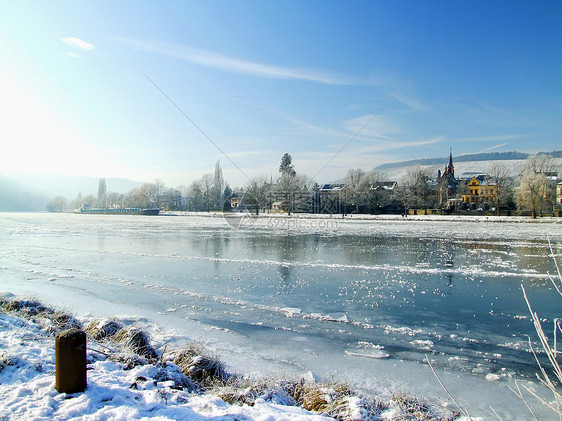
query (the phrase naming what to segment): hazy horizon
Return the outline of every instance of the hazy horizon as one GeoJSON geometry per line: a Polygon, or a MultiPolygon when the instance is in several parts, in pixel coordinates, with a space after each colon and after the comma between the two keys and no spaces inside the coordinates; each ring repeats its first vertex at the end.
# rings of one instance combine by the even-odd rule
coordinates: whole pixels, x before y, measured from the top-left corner
{"type": "Polygon", "coordinates": [[[280,160],[285,151],[292,155],[295,169],[320,183],[342,178],[349,168],[371,169],[384,163],[447,155],[450,147],[455,155],[493,151],[537,152],[560,149],[561,73],[562,4],[558,3],[502,2],[352,2],[177,2],[143,3],[131,2],[60,2],[56,4],[27,1],[6,4],[0,20],[0,81],[3,122],[0,133],[4,148],[0,158],[0,173],[51,174],[104,178],[119,177],[148,183],[158,177],[170,187],[185,185],[211,171],[220,159],[225,179],[233,186],[243,186],[249,176],[277,174],[280,160]]]}

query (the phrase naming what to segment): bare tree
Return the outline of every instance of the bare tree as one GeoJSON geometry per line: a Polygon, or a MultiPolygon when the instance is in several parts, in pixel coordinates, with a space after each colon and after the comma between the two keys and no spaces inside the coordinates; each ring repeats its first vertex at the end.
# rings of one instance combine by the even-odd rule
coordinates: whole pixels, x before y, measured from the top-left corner
{"type": "Polygon", "coordinates": [[[281,202],[281,207],[290,214],[293,212],[303,212],[311,210],[313,199],[313,195],[311,194],[314,183],[309,177],[301,174],[292,175],[289,173],[284,173],[279,179],[275,188],[274,195],[275,201],[281,202]]]}
{"type": "Polygon", "coordinates": [[[162,180],[158,179],[156,179],[153,184],[153,200],[154,206],[160,208],[166,189],[166,187],[162,180]]]}
{"type": "Polygon", "coordinates": [[[194,180],[187,189],[188,193],[189,205],[189,209],[192,211],[198,211],[202,209],[203,203],[203,189],[202,185],[201,180],[194,180]]]}
{"type": "Polygon", "coordinates": [[[213,175],[209,173],[204,175],[201,179],[201,183],[203,200],[205,210],[208,212],[210,211],[212,206],[213,192],[213,175]]]}
{"type": "Polygon", "coordinates": [[[546,190],[547,187],[546,182],[546,178],[543,174],[531,172],[524,172],[521,177],[520,192],[521,207],[529,206],[530,207],[532,219],[536,219],[538,211],[541,211],[544,204],[547,193],[546,190]]]}
{"type": "Polygon", "coordinates": [[[66,207],[66,198],[62,196],[57,196],[49,202],[47,206],[48,213],[49,212],[63,212],[66,207]]]}
{"type": "Polygon", "coordinates": [[[375,211],[380,207],[384,205],[388,195],[382,186],[382,185],[387,179],[381,172],[373,171],[364,175],[361,179],[359,183],[358,189],[361,203],[364,203],[371,212],[375,211]]]}
{"type": "Polygon", "coordinates": [[[163,206],[167,210],[182,210],[182,195],[179,189],[171,188],[164,191],[162,199],[160,206],[163,206]]]}
{"type": "Polygon", "coordinates": [[[365,176],[365,172],[361,169],[349,169],[347,173],[345,184],[345,188],[346,202],[347,202],[355,207],[355,211],[358,212],[360,203],[362,197],[360,189],[361,180],[365,176]]]}
{"type": "Polygon", "coordinates": [[[148,208],[152,207],[155,202],[156,194],[156,188],[155,184],[151,183],[143,183],[140,187],[138,196],[139,200],[137,203],[137,207],[148,208]]]}
{"type": "Polygon", "coordinates": [[[538,154],[528,158],[523,168],[521,177],[520,190],[520,201],[521,207],[529,206],[531,211],[531,215],[534,220],[537,216],[538,211],[542,214],[543,209],[550,201],[551,195],[549,191],[548,181],[547,177],[553,172],[554,167],[553,160],[550,156],[543,154],[538,154]]]}
{"type": "Polygon", "coordinates": [[[495,186],[495,193],[494,198],[497,216],[500,216],[500,207],[501,203],[507,200],[507,196],[510,191],[507,187],[507,183],[510,181],[509,177],[509,173],[508,169],[505,164],[495,161],[490,164],[487,169],[487,180],[489,184],[495,186]]]}
{"type": "Polygon", "coordinates": [[[260,209],[264,209],[270,205],[271,197],[271,186],[267,179],[267,176],[258,176],[249,180],[245,188],[241,204],[255,209],[256,215],[258,215],[260,209]]]}
{"type": "Polygon", "coordinates": [[[419,166],[408,168],[406,175],[400,180],[399,196],[405,207],[405,212],[410,206],[415,209],[422,208],[427,209],[431,198],[431,190],[429,186],[430,175],[428,170],[419,166]]]}

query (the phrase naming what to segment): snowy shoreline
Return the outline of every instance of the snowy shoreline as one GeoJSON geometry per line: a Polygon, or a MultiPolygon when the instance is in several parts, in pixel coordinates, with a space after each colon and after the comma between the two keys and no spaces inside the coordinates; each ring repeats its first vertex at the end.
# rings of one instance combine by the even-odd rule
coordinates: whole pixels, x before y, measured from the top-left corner
{"type": "Polygon", "coordinates": [[[204,217],[226,219],[243,219],[247,218],[252,219],[311,219],[343,221],[375,221],[434,222],[464,222],[487,223],[520,223],[543,224],[562,224],[562,218],[556,217],[542,217],[534,219],[527,216],[509,216],[457,215],[410,215],[406,216],[389,214],[372,215],[368,214],[349,214],[345,215],[339,214],[322,214],[294,213],[290,215],[286,213],[261,213],[257,215],[245,212],[217,212],[215,211],[207,212],[167,211],[169,212],[161,212],[160,216],[204,217]]]}
{"type": "MultiPolygon", "coordinates": [[[[242,384],[247,387],[237,390],[235,381],[226,382],[222,387],[202,388],[197,376],[186,377],[184,368],[177,365],[163,352],[156,358],[144,358],[129,344],[117,354],[112,354],[108,344],[115,348],[116,343],[95,341],[90,335],[88,342],[88,386],[85,392],[72,394],[58,393],[54,386],[54,334],[62,329],[80,325],[80,321],[67,314],[53,310],[36,301],[16,300],[10,293],[2,295],[0,315],[0,411],[2,420],[25,418],[31,420],[55,419],[59,420],[80,419],[96,420],[109,419],[123,420],[155,418],[159,420],[205,420],[209,419],[280,420],[326,420],[330,419],[353,420],[371,419],[380,420],[402,420],[415,412],[428,421],[463,420],[457,412],[447,408],[428,404],[419,399],[400,394],[389,402],[359,397],[343,384],[316,384],[310,379],[293,382],[283,379],[245,379],[242,384]],[[307,406],[321,408],[315,411],[307,410],[307,406]]],[[[109,318],[94,323],[107,326],[109,318]]],[[[192,359],[200,361],[202,356],[192,359]]]]}

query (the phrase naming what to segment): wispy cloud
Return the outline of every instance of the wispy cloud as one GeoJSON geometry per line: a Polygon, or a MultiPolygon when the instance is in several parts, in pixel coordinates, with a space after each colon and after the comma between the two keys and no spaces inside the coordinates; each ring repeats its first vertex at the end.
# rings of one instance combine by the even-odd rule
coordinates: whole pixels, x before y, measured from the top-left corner
{"type": "Polygon", "coordinates": [[[376,152],[393,150],[419,146],[423,146],[433,144],[441,143],[445,138],[445,136],[441,136],[433,138],[425,139],[409,141],[382,141],[374,145],[365,146],[361,148],[360,153],[363,154],[375,153],[376,152]]]}
{"type": "Polygon", "coordinates": [[[374,115],[368,114],[348,120],[343,123],[343,127],[350,133],[354,134],[359,132],[361,133],[359,137],[363,137],[382,139],[390,139],[390,134],[395,134],[402,131],[394,124],[390,118],[386,116],[378,115],[373,119],[374,115]]]}
{"type": "Polygon", "coordinates": [[[488,152],[505,146],[509,145],[509,143],[503,143],[490,147],[486,148],[480,151],[480,153],[488,152]]]}
{"type": "Polygon", "coordinates": [[[66,52],[62,54],[70,57],[78,58],[82,58],[83,56],[81,54],[73,52],[66,52]]]}
{"type": "Polygon", "coordinates": [[[65,44],[69,46],[78,48],[84,50],[90,51],[94,49],[95,47],[94,45],[78,38],[74,37],[65,37],[60,40],[65,44]]]}
{"type": "Polygon", "coordinates": [[[464,141],[481,142],[492,141],[513,140],[523,138],[527,136],[523,135],[517,135],[513,134],[515,135],[507,135],[493,136],[471,137],[459,139],[457,140],[464,141]]]}
{"type": "Polygon", "coordinates": [[[428,111],[429,109],[426,105],[413,96],[408,94],[409,93],[403,93],[395,98],[397,101],[402,103],[411,109],[415,111],[428,111]]]}
{"type": "Polygon", "coordinates": [[[223,55],[208,51],[185,46],[156,42],[151,42],[127,39],[120,39],[120,41],[134,48],[144,51],[176,58],[198,65],[218,69],[224,71],[244,74],[273,79],[284,79],[309,81],[331,85],[358,85],[363,83],[328,72],[319,70],[295,68],[261,63],[223,55]]]}
{"type": "Polygon", "coordinates": [[[334,137],[349,138],[349,133],[347,132],[339,131],[328,128],[320,127],[301,120],[291,119],[290,121],[294,124],[302,128],[306,129],[307,132],[320,133],[318,134],[326,135],[334,137]]]}

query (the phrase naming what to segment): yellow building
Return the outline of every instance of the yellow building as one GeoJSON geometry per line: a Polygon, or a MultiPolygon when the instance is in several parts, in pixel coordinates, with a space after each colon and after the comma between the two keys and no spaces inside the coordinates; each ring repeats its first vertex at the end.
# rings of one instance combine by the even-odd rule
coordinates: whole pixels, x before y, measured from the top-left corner
{"type": "Polygon", "coordinates": [[[468,194],[462,194],[462,200],[466,205],[474,204],[495,203],[497,193],[497,189],[496,185],[486,181],[484,176],[474,176],[467,185],[468,190],[468,194]]]}

